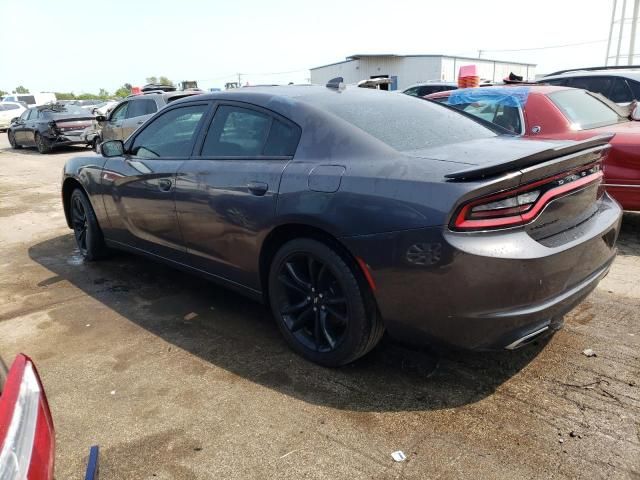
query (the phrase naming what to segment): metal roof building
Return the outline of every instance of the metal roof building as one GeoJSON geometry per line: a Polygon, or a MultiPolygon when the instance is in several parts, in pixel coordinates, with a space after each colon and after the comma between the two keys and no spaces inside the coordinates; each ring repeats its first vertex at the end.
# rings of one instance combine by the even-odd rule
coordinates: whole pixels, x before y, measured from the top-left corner
{"type": "Polygon", "coordinates": [[[473,64],[477,66],[479,74],[482,80],[499,81],[508,76],[510,72],[523,76],[525,80],[535,78],[535,64],[444,55],[357,54],[347,57],[345,61],[316,67],[310,69],[311,83],[318,84],[324,84],[329,80],[336,77],[343,77],[346,84],[356,83],[361,80],[373,78],[392,78],[391,90],[404,89],[415,83],[431,81],[441,81],[450,82],[457,81],[459,67],[473,64]]]}

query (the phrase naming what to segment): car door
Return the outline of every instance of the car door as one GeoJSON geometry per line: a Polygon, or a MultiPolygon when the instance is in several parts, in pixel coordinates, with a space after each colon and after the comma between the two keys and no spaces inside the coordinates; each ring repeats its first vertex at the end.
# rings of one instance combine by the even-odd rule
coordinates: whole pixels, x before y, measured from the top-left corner
{"type": "Polygon", "coordinates": [[[26,141],[27,133],[26,135],[28,119],[32,112],[36,108],[31,108],[24,111],[20,116],[18,121],[13,128],[14,137],[17,143],[21,145],[26,145],[27,139],[26,141]]]}
{"type": "Polygon", "coordinates": [[[300,135],[299,126],[268,111],[245,103],[225,102],[218,105],[212,120],[203,132],[194,156],[179,167],[176,186],[176,208],[180,227],[184,237],[190,265],[256,290],[260,289],[258,277],[259,237],[270,227],[274,216],[280,180],[283,170],[294,154],[300,135]]]}
{"type": "Polygon", "coordinates": [[[26,121],[24,131],[24,145],[29,146],[36,146],[35,138],[35,134],[38,130],[39,122],[43,113],[36,108],[33,108],[30,113],[26,121]]]}
{"type": "Polygon", "coordinates": [[[210,103],[202,102],[181,105],[159,114],[126,142],[124,156],[108,158],[104,166],[101,178],[104,194],[103,198],[110,225],[105,232],[106,238],[171,260],[181,261],[184,248],[175,213],[175,178],[178,167],[191,155],[197,132],[210,103]]]}
{"type": "Polygon", "coordinates": [[[115,108],[106,121],[101,123],[101,137],[103,141],[116,139],[120,141],[124,139],[122,132],[122,124],[126,117],[129,102],[123,102],[115,108]]]}
{"type": "Polygon", "coordinates": [[[122,123],[122,136],[126,139],[146,121],[153,116],[153,114],[157,112],[157,108],[155,100],[151,98],[143,98],[132,99],[129,103],[125,119],[122,123]]]}

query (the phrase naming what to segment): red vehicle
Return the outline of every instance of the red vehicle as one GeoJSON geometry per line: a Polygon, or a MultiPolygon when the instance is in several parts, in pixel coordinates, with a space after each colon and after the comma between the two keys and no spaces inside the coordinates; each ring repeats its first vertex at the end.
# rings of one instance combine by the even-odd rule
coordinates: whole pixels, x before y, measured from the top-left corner
{"type": "Polygon", "coordinates": [[[424,98],[447,104],[481,119],[495,124],[517,135],[538,139],[581,140],[598,135],[615,134],[609,143],[613,146],[604,164],[604,185],[609,193],[627,210],[640,210],[640,122],[636,121],[639,111],[636,106],[621,107],[598,94],[579,89],[544,85],[507,85],[440,92],[429,95],[424,98]]]}
{"type": "Polygon", "coordinates": [[[18,355],[9,371],[0,359],[0,478],[9,479],[50,480],[54,475],[54,462],[55,436],[53,423],[47,400],[37,371],[32,361],[26,355],[18,355]]]}

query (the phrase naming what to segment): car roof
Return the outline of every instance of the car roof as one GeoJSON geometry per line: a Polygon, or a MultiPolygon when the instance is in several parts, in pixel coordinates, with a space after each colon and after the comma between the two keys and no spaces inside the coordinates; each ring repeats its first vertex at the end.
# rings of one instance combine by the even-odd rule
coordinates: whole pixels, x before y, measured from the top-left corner
{"type": "Polygon", "coordinates": [[[453,82],[435,81],[428,81],[426,82],[421,82],[413,84],[403,89],[404,90],[405,90],[416,87],[427,86],[449,86],[458,87],[457,83],[453,82]]]}
{"type": "Polygon", "coordinates": [[[562,73],[563,74],[545,76],[537,81],[539,82],[543,82],[548,80],[565,78],[580,77],[610,76],[615,77],[622,77],[638,81],[640,81],[640,71],[636,70],[631,70],[617,69],[615,70],[581,70],[562,73]]]}

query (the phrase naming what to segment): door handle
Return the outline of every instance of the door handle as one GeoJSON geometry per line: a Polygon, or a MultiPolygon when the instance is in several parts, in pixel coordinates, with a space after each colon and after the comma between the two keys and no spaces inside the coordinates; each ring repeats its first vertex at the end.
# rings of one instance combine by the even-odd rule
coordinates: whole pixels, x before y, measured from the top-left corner
{"type": "Polygon", "coordinates": [[[247,187],[250,193],[257,196],[263,196],[268,190],[268,184],[267,184],[263,182],[252,181],[247,184],[247,187]]]}
{"type": "Polygon", "coordinates": [[[140,120],[142,121],[138,121],[137,124],[140,125],[144,123],[144,120],[140,120]]]}
{"type": "Polygon", "coordinates": [[[171,190],[172,186],[172,181],[169,179],[160,179],[158,182],[158,186],[161,191],[168,192],[171,190]]]}

